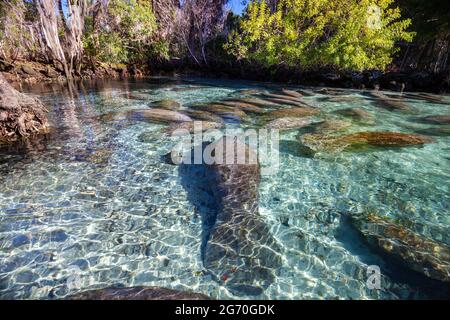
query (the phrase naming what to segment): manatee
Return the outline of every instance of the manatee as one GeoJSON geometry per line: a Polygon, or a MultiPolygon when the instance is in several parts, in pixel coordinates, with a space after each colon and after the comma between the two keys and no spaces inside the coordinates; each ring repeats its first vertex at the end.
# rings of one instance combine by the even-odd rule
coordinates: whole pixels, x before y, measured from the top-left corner
{"type": "Polygon", "coordinates": [[[284,89],[283,87],[282,91],[284,94],[292,97],[299,98],[303,97],[303,96],[300,92],[292,90],[284,89]]]}
{"type": "Polygon", "coordinates": [[[328,88],[323,88],[315,90],[316,93],[327,95],[342,95],[347,93],[343,91],[338,89],[328,88]]]}
{"type": "Polygon", "coordinates": [[[373,116],[368,112],[363,109],[359,108],[346,108],[344,109],[340,109],[334,112],[334,113],[347,117],[349,117],[355,120],[359,121],[368,122],[372,122],[373,120],[373,116]]]}
{"type": "Polygon", "coordinates": [[[299,137],[300,141],[306,146],[315,151],[338,152],[343,150],[350,151],[367,150],[368,146],[374,148],[381,147],[395,147],[420,146],[424,144],[432,142],[431,138],[422,135],[414,134],[409,134],[393,132],[359,132],[346,135],[322,134],[319,133],[305,134],[299,137]]]}
{"type": "Polygon", "coordinates": [[[190,133],[194,133],[196,128],[201,128],[201,131],[205,131],[213,129],[219,129],[223,127],[223,123],[221,122],[199,121],[190,121],[188,122],[174,123],[169,126],[169,127],[164,129],[164,132],[170,135],[174,134],[177,130],[184,130],[189,132],[190,133]]]}
{"type": "Polygon", "coordinates": [[[107,122],[114,121],[123,121],[128,119],[128,117],[127,113],[123,112],[108,112],[110,113],[103,114],[95,117],[96,120],[103,121],[109,121],[107,122]]]}
{"type": "Polygon", "coordinates": [[[207,111],[201,110],[193,110],[189,109],[187,110],[183,110],[182,114],[183,113],[195,120],[201,120],[206,121],[215,122],[219,123],[223,121],[221,117],[213,113],[207,111]]]}
{"type": "Polygon", "coordinates": [[[86,291],[69,296],[65,299],[70,300],[209,300],[210,298],[204,294],[187,291],[182,291],[170,289],[162,287],[155,287],[135,286],[137,287],[116,288],[112,287],[100,289],[86,291]]]}
{"type": "Polygon", "coordinates": [[[267,118],[271,119],[275,119],[285,117],[305,117],[315,115],[319,113],[319,110],[318,110],[314,108],[308,108],[304,107],[306,108],[286,108],[272,111],[267,114],[267,118]]]}
{"type": "Polygon", "coordinates": [[[419,122],[433,124],[441,125],[446,124],[450,124],[450,115],[430,115],[432,116],[428,116],[417,119],[419,122]]]}
{"type": "Polygon", "coordinates": [[[361,99],[360,97],[354,96],[334,96],[330,97],[326,97],[322,99],[324,99],[324,101],[330,102],[343,103],[350,102],[354,102],[361,99]]]}
{"type": "Polygon", "coordinates": [[[255,98],[253,97],[251,98],[243,98],[239,99],[239,101],[255,105],[261,107],[276,107],[280,105],[281,104],[277,103],[263,99],[259,98],[255,98]]]}
{"type": "Polygon", "coordinates": [[[262,90],[258,89],[242,89],[244,90],[240,90],[239,93],[243,95],[254,95],[262,93],[262,90]]]}
{"type": "Polygon", "coordinates": [[[419,129],[415,130],[415,132],[420,134],[434,136],[450,136],[450,126],[445,126],[447,127],[432,127],[421,129],[419,129]]]}
{"type": "Polygon", "coordinates": [[[317,132],[324,133],[342,131],[352,126],[352,123],[346,121],[335,119],[333,120],[329,119],[331,120],[326,120],[318,123],[314,126],[314,130],[317,132]]]}
{"type": "Polygon", "coordinates": [[[412,109],[400,99],[394,98],[390,98],[383,94],[378,92],[371,92],[370,94],[375,100],[375,105],[382,108],[392,111],[404,111],[412,109]]]}
{"type": "Polygon", "coordinates": [[[315,96],[315,93],[310,90],[299,90],[299,91],[303,96],[307,96],[312,97],[310,96],[315,96]]]}
{"type": "Polygon", "coordinates": [[[287,153],[297,157],[309,158],[313,158],[314,156],[314,151],[300,143],[301,142],[290,140],[280,140],[279,143],[279,148],[281,153],[287,153]]]}
{"type": "Polygon", "coordinates": [[[150,95],[146,93],[132,92],[130,93],[124,93],[122,96],[127,99],[134,100],[145,101],[150,99],[150,95]]]}
{"type": "Polygon", "coordinates": [[[299,129],[307,126],[311,124],[311,121],[304,118],[288,117],[285,117],[276,119],[269,121],[266,125],[266,127],[271,129],[286,130],[299,129]]]}
{"type": "Polygon", "coordinates": [[[263,93],[263,96],[270,98],[279,99],[283,101],[291,101],[297,103],[302,103],[301,97],[294,97],[289,95],[285,95],[270,93],[263,93]]]}
{"type": "Polygon", "coordinates": [[[165,99],[167,100],[161,100],[152,102],[150,105],[150,107],[154,107],[162,109],[173,110],[178,110],[181,108],[181,104],[178,102],[174,100],[170,99],[165,99]]]}
{"type": "Polygon", "coordinates": [[[133,120],[141,120],[158,123],[184,122],[193,120],[188,116],[179,112],[163,109],[138,109],[136,110],[132,110],[128,112],[129,118],[133,120]]]}
{"type": "Polygon", "coordinates": [[[256,156],[249,146],[232,137],[224,136],[211,146],[214,154],[219,157],[223,149],[223,165],[217,163],[206,166],[206,176],[218,209],[215,221],[203,250],[203,261],[205,268],[211,272],[217,279],[221,279],[229,290],[236,294],[243,293],[247,294],[258,295],[275,280],[274,270],[281,266],[281,257],[279,253],[279,246],[258,211],[258,191],[260,179],[260,167],[256,156]],[[245,150],[246,159],[256,159],[253,163],[240,164],[236,150],[245,150]],[[232,149],[227,147],[221,149],[221,147],[229,145],[232,149]]]}
{"type": "Polygon", "coordinates": [[[210,88],[206,86],[190,86],[188,87],[175,87],[171,89],[171,91],[178,92],[184,92],[193,91],[206,88],[210,88]]]}
{"type": "Polygon", "coordinates": [[[208,105],[193,106],[190,108],[193,108],[197,110],[202,110],[210,112],[216,114],[220,116],[226,120],[229,119],[239,121],[239,122],[243,120],[247,116],[245,112],[237,108],[232,107],[218,104],[210,104],[208,105]]]}
{"type": "Polygon", "coordinates": [[[227,106],[238,108],[243,111],[249,113],[261,114],[265,112],[266,111],[257,106],[249,103],[241,102],[238,100],[224,100],[219,102],[221,104],[227,106]]]}
{"type": "Polygon", "coordinates": [[[403,226],[397,224],[389,219],[383,218],[373,214],[370,214],[366,217],[353,218],[353,223],[363,235],[370,245],[400,261],[407,267],[428,277],[439,281],[450,282],[450,248],[449,246],[424,237],[403,226]]]}
{"type": "MultiPolygon", "coordinates": [[[[272,95],[272,100],[277,99],[279,99],[278,102],[284,102],[284,104],[288,104],[296,106],[303,107],[314,107],[312,106],[306,102],[305,102],[301,96],[296,96],[285,94],[287,95],[272,95]],[[288,103],[288,99],[291,102],[289,103],[288,103]]],[[[290,91],[291,93],[296,91],[290,91]]],[[[277,100],[274,101],[277,102],[277,100]]]]}
{"type": "Polygon", "coordinates": [[[442,96],[435,95],[426,93],[418,93],[412,94],[414,93],[408,93],[403,96],[409,99],[412,99],[425,101],[436,104],[440,104],[449,105],[450,103],[450,102],[444,100],[442,96]]]}
{"type": "Polygon", "coordinates": [[[270,101],[282,106],[286,105],[291,106],[298,107],[302,107],[306,105],[305,103],[298,101],[294,101],[290,99],[282,98],[271,97],[267,97],[266,100],[270,101]]]}

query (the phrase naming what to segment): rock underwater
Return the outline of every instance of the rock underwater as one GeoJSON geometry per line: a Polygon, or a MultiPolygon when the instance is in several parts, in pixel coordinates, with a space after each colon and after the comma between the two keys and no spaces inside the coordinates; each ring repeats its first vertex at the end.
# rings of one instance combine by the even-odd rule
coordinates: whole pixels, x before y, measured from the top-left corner
{"type": "Polygon", "coordinates": [[[137,287],[115,288],[106,288],[86,291],[72,295],[66,298],[66,300],[209,300],[210,298],[203,294],[186,291],[175,290],[162,287],[153,287],[135,286],[137,287]]]}

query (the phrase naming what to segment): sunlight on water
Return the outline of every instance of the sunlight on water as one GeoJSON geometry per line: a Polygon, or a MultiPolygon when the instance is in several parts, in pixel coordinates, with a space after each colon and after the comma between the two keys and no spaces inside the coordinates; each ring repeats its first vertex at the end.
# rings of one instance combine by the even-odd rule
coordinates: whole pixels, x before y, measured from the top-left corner
{"type": "MultiPolygon", "coordinates": [[[[201,259],[202,225],[201,207],[190,198],[179,168],[164,162],[160,157],[171,151],[174,142],[163,132],[164,125],[124,120],[108,121],[103,115],[148,107],[151,101],[170,99],[178,101],[184,110],[192,105],[248,95],[247,89],[278,91],[276,86],[245,82],[192,79],[188,81],[157,78],[147,81],[116,81],[87,83],[71,90],[55,87],[30,88],[48,105],[53,126],[52,134],[20,148],[1,149],[0,157],[0,297],[5,298],[60,298],[83,290],[115,286],[151,285],[201,292],[214,298],[301,299],[395,299],[441,297],[447,285],[436,283],[373,251],[342,217],[374,214],[395,220],[419,234],[449,246],[450,144],[448,134],[432,135],[433,142],[422,147],[371,150],[366,152],[320,152],[313,157],[300,151],[297,137],[310,129],[282,132],[280,139],[280,167],[276,174],[262,177],[259,192],[259,211],[281,248],[282,266],[275,271],[276,279],[259,296],[236,295],[204,270],[201,259]],[[379,265],[383,274],[381,290],[371,290],[366,287],[367,265],[379,265]],[[76,283],[70,282],[76,272],[76,283]]],[[[408,133],[423,133],[425,129],[443,127],[414,121],[419,116],[450,114],[450,97],[443,97],[447,103],[440,104],[422,100],[404,99],[412,110],[399,112],[378,108],[364,92],[348,91],[345,99],[333,99],[324,92],[304,97],[304,101],[324,111],[315,118],[352,121],[334,111],[358,106],[374,118],[367,122],[353,121],[347,132],[370,131],[392,131],[408,133]]],[[[258,126],[257,116],[253,115],[248,126],[258,126]]]]}

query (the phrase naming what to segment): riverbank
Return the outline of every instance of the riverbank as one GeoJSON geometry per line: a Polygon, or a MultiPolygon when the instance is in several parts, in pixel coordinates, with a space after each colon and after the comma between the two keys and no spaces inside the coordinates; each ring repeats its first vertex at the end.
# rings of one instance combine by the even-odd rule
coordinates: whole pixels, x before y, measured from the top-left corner
{"type": "Polygon", "coordinates": [[[218,61],[211,62],[209,66],[205,68],[199,68],[194,66],[184,67],[180,62],[176,65],[169,65],[163,66],[159,69],[165,72],[174,72],[188,75],[189,76],[193,75],[242,80],[246,80],[263,81],[308,86],[327,87],[392,91],[426,92],[440,94],[450,93],[450,71],[443,72],[437,74],[425,71],[413,70],[403,70],[401,71],[393,70],[385,72],[378,70],[369,70],[361,72],[351,71],[345,71],[328,68],[320,68],[306,71],[295,68],[291,68],[284,66],[277,66],[264,68],[246,63],[224,63],[218,61]]]}
{"type": "MultiPolygon", "coordinates": [[[[23,83],[31,85],[44,82],[64,82],[67,80],[63,71],[59,69],[52,64],[48,64],[40,62],[30,61],[17,61],[13,63],[9,63],[3,60],[0,60],[0,73],[2,73],[6,80],[13,84],[23,83]]],[[[95,67],[82,70],[81,75],[77,76],[74,80],[101,79],[106,78],[117,79],[129,77],[141,78],[151,73],[144,69],[146,68],[139,68],[132,66],[127,66],[123,64],[110,64],[98,63],[95,67]]]]}
{"type": "MultiPolygon", "coordinates": [[[[325,68],[306,71],[279,66],[271,68],[263,68],[248,64],[231,64],[218,61],[211,62],[209,66],[201,67],[179,60],[153,66],[127,66],[123,64],[107,64],[99,63],[93,68],[84,69],[79,77],[74,80],[102,79],[143,78],[153,76],[193,76],[226,79],[265,81],[295,85],[357,89],[362,89],[392,91],[427,92],[441,94],[450,93],[450,72],[436,74],[424,71],[411,70],[407,71],[392,71],[384,72],[377,70],[370,70],[361,72],[333,70],[325,68]]],[[[23,83],[32,84],[47,82],[62,82],[66,81],[62,70],[59,70],[52,65],[38,62],[20,61],[10,64],[0,60],[0,72],[10,83],[17,84],[23,83]]]]}

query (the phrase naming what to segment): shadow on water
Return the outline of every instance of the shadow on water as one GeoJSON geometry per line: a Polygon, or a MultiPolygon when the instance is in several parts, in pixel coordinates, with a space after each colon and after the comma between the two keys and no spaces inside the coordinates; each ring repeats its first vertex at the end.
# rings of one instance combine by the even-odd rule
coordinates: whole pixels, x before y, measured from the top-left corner
{"type": "Polygon", "coordinates": [[[440,281],[431,279],[415,271],[410,269],[402,263],[388,254],[377,249],[370,245],[356,227],[351,222],[352,218],[346,215],[342,215],[339,226],[336,230],[335,238],[342,244],[344,248],[357,257],[365,264],[370,265],[376,265],[380,267],[382,275],[391,278],[395,283],[404,284],[413,289],[411,296],[419,292],[425,295],[425,299],[447,299],[450,295],[450,285],[440,281]]]}
{"type": "MultiPolygon", "coordinates": [[[[217,214],[219,207],[208,183],[207,168],[205,164],[182,164],[178,166],[179,175],[181,178],[181,184],[185,190],[186,190],[189,202],[193,204],[201,218],[202,222],[201,256],[202,262],[204,259],[204,252],[206,244],[208,240],[211,229],[215,223],[217,214]]],[[[193,156],[190,163],[193,163],[193,156]]],[[[207,145],[205,142],[203,148],[207,145]]],[[[194,154],[192,150],[192,155],[194,154]]]]}

